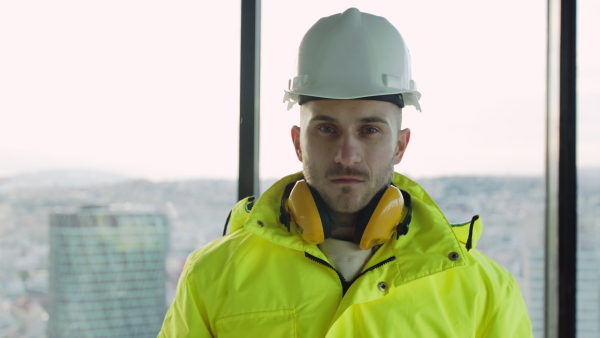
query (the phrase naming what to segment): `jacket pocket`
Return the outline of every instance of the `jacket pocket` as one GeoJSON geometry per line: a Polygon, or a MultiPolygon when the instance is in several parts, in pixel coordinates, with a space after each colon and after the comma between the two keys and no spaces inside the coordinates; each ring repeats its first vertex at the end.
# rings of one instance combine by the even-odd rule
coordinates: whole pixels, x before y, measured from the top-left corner
{"type": "Polygon", "coordinates": [[[266,311],[247,313],[220,318],[216,322],[217,331],[215,336],[224,338],[231,337],[297,337],[296,313],[294,309],[287,309],[285,310],[280,310],[266,311]]]}

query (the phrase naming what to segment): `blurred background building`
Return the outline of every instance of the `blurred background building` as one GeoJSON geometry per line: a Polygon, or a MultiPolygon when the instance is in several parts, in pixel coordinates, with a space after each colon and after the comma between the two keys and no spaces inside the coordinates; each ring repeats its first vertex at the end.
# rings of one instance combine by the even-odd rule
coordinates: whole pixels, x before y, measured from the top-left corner
{"type": "Polygon", "coordinates": [[[48,337],[150,337],[158,334],[165,312],[165,265],[168,246],[168,225],[166,217],[160,214],[125,211],[114,211],[104,207],[85,207],[76,213],[50,214],[49,290],[48,295],[49,308],[48,337]]]}

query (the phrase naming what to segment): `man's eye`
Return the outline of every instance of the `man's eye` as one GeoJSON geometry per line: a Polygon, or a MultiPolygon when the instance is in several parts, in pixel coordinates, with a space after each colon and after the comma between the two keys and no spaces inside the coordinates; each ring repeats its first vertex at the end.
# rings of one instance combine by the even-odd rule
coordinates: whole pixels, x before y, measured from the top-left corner
{"type": "Polygon", "coordinates": [[[326,133],[331,133],[335,131],[331,126],[326,125],[322,125],[318,127],[319,130],[326,133]]]}
{"type": "Polygon", "coordinates": [[[363,129],[363,133],[370,134],[371,134],[379,132],[379,129],[375,127],[367,127],[363,129]]]}

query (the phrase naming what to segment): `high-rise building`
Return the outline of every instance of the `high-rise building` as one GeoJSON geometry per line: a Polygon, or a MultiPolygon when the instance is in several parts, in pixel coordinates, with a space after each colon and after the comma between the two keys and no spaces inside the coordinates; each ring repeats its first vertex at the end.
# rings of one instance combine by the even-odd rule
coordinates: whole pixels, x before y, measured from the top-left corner
{"type": "Polygon", "coordinates": [[[168,223],[165,216],[157,213],[137,212],[116,212],[107,208],[89,207],[74,213],[50,214],[49,309],[48,337],[155,337],[160,329],[165,312],[165,264],[168,241],[168,223]]]}

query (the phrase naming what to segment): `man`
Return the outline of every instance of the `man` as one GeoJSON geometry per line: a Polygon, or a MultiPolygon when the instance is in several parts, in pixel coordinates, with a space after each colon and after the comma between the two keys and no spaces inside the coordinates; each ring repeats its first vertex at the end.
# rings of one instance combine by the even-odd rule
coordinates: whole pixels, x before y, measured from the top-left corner
{"type": "Polygon", "coordinates": [[[427,193],[414,182],[394,171],[394,165],[400,162],[410,140],[410,130],[401,128],[402,106],[413,105],[419,109],[420,96],[410,75],[410,56],[400,34],[387,20],[351,8],[342,13],[321,19],[307,32],[300,46],[297,75],[286,92],[286,100],[301,106],[300,125],[291,129],[292,141],[304,171],[279,180],[257,200],[250,198],[241,201],[232,209],[229,234],[192,253],[181,276],[176,297],[165,317],[161,337],[475,337],[531,337],[531,325],[518,286],[510,274],[475,249],[482,228],[478,216],[464,224],[451,226],[427,193]]]}

